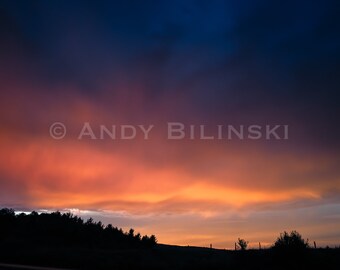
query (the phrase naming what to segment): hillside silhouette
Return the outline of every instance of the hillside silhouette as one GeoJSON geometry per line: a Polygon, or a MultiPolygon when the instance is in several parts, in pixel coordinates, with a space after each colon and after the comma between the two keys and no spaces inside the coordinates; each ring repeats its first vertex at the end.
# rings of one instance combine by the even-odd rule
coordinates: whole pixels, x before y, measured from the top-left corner
{"type": "Polygon", "coordinates": [[[69,213],[56,212],[39,214],[34,211],[29,214],[15,214],[13,209],[0,209],[0,270],[9,268],[2,268],[2,263],[9,264],[31,265],[72,269],[166,269],[236,269],[240,270],[245,269],[294,269],[298,270],[309,269],[340,269],[340,248],[320,248],[311,248],[298,232],[294,231],[281,233],[271,247],[267,249],[247,249],[248,241],[238,238],[239,249],[234,251],[209,248],[176,246],[158,244],[155,236],[142,236],[131,229],[126,232],[110,224],[105,227],[100,221],[96,222],[91,218],[86,221],[69,213]]]}
{"type": "Polygon", "coordinates": [[[100,221],[96,222],[91,218],[86,221],[79,217],[75,216],[71,213],[64,213],[56,212],[39,214],[34,211],[28,215],[23,213],[16,215],[13,209],[4,208],[0,210],[0,240],[2,244],[17,243],[23,245],[36,245],[61,246],[73,246],[89,248],[114,249],[135,248],[150,248],[156,246],[156,237],[152,234],[150,237],[146,235],[142,236],[139,233],[135,234],[133,229],[130,229],[129,232],[125,232],[121,229],[114,227],[110,224],[105,227],[100,221]]]}

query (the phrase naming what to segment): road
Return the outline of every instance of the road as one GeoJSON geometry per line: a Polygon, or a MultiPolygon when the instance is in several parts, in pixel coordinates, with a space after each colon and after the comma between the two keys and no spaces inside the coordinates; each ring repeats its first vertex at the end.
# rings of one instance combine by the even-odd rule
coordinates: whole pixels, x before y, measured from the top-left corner
{"type": "Polygon", "coordinates": [[[70,269],[52,268],[48,267],[44,267],[32,266],[24,265],[8,264],[0,263],[0,270],[72,270],[70,269]]]}

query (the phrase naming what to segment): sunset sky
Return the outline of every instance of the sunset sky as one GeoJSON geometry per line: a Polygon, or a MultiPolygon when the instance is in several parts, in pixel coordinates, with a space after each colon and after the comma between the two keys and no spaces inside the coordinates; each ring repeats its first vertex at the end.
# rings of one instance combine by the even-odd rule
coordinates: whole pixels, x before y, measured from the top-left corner
{"type": "Polygon", "coordinates": [[[85,218],[92,217],[125,229],[133,228],[143,234],[155,234],[161,243],[206,246],[231,249],[238,237],[245,238],[255,249],[259,241],[268,247],[283,230],[297,230],[305,237],[321,246],[340,245],[340,95],[340,23],[338,1],[49,1],[0,1],[0,207],[11,207],[18,211],[71,211],[85,218]],[[239,127],[260,126],[263,137],[258,139],[231,137],[218,139],[218,125],[239,127]],[[289,127],[289,138],[265,138],[264,129],[277,125],[289,127]],[[185,127],[185,137],[181,139],[168,139],[168,123],[182,123],[185,127]],[[55,122],[62,123],[67,130],[63,138],[54,138],[51,133],[55,122]],[[136,128],[136,137],[129,139],[121,138],[123,125],[136,128]],[[101,125],[111,131],[115,125],[117,138],[100,135],[101,125]],[[85,123],[89,125],[95,137],[81,134],[85,123]],[[200,128],[204,125],[206,136],[215,136],[211,139],[200,139],[200,128]],[[152,127],[146,140],[139,126],[152,127]],[[194,139],[189,136],[190,127],[195,131],[194,139]]]}

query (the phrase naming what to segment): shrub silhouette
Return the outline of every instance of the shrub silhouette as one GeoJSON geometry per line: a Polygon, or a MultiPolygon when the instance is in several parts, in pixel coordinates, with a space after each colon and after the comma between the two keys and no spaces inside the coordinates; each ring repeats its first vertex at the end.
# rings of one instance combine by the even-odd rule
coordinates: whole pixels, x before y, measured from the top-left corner
{"type": "Polygon", "coordinates": [[[273,247],[274,249],[283,250],[299,251],[304,250],[309,247],[309,246],[308,242],[303,239],[301,235],[296,231],[295,230],[290,232],[290,234],[285,231],[282,233],[280,235],[275,242],[273,247]]]}
{"type": "Polygon", "coordinates": [[[238,238],[238,240],[237,244],[241,250],[246,250],[249,242],[244,240],[245,239],[238,238]]]}

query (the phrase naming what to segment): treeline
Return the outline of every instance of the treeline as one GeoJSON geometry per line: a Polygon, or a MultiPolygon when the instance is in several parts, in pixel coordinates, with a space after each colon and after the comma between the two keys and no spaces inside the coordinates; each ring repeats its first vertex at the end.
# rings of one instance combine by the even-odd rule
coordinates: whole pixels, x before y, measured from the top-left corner
{"type": "Polygon", "coordinates": [[[156,245],[157,241],[155,235],[147,236],[148,235],[141,236],[138,232],[136,235],[133,229],[126,233],[120,228],[115,227],[110,224],[105,227],[100,221],[96,222],[91,218],[85,221],[81,218],[70,213],[62,213],[58,212],[48,213],[43,213],[39,214],[34,211],[29,214],[15,214],[13,209],[4,208],[0,210],[0,243],[5,244],[17,244],[30,246],[35,245],[62,246],[73,246],[91,248],[116,249],[127,248],[150,248],[156,245]]]}

